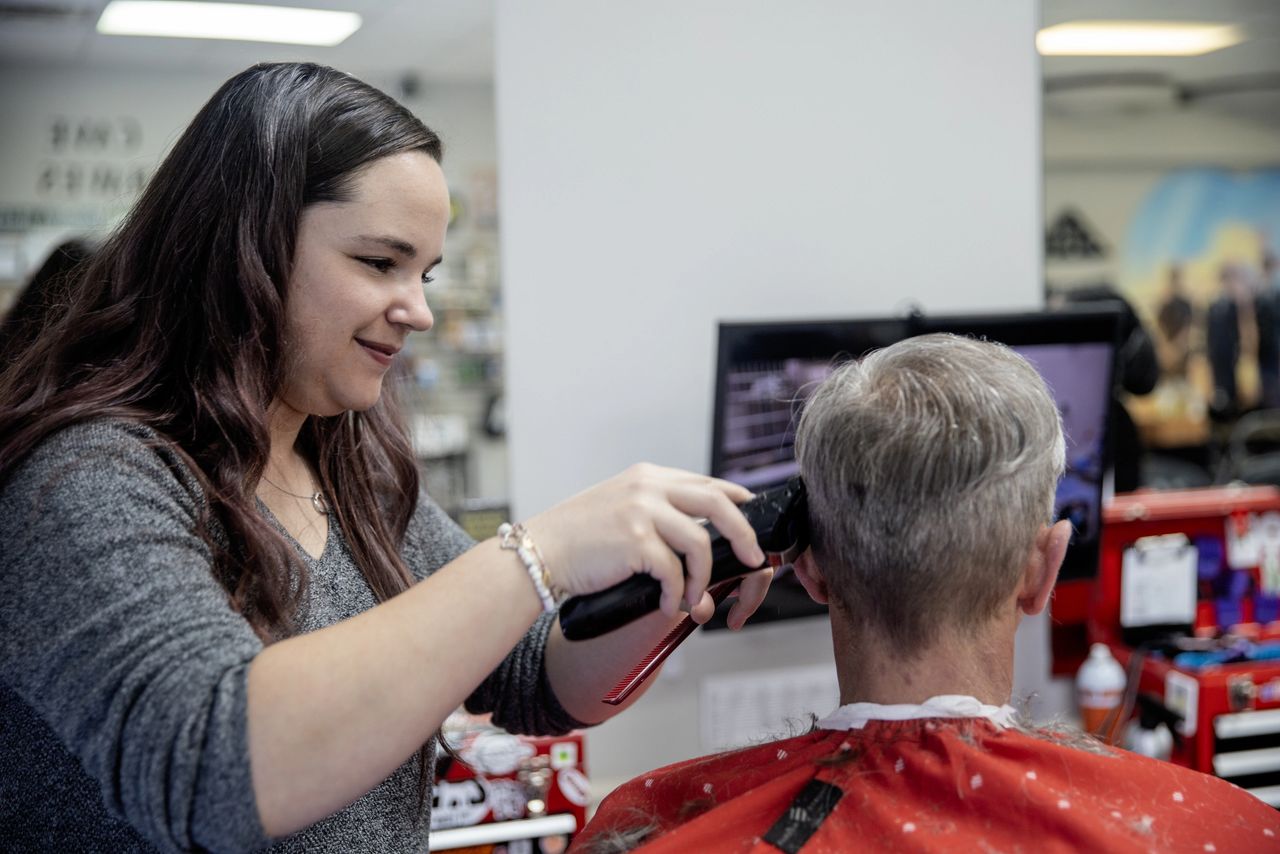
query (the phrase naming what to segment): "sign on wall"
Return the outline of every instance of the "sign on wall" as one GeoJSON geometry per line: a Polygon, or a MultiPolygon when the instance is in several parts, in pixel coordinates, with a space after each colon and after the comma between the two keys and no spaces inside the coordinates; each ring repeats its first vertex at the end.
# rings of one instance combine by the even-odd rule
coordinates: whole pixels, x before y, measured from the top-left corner
{"type": "Polygon", "coordinates": [[[45,158],[36,176],[35,190],[38,196],[56,199],[118,201],[122,195],[132,198],[140,192],[147,180],[149,168],[136,160],[142,146],[142,125],[136,117],[55,116],[46,129],[47,150],[45,158]]]}

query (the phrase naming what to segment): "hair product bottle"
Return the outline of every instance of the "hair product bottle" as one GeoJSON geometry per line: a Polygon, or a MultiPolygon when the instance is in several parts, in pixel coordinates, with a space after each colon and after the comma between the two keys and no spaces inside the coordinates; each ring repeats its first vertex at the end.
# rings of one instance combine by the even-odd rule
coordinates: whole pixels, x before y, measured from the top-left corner
{"type": "Polygon", "coordinates": [[[1077,674],[1076,684],[1083,729],[1100,737],[1105,737],[1102,728],[1107,715],[1121,704],[1126,684],[1125,671],[1112,655],[1108,646],[1102,643],[1096,643],[1091,646],[1089,655],[1077,674]]]}

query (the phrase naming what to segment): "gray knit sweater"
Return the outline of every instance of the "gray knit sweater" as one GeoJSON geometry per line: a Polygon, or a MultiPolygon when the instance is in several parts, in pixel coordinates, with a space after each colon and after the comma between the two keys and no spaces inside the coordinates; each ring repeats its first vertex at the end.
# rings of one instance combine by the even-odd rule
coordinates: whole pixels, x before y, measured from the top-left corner
{"type": "MultiPolygon", "coordinates": [[[[252,792],[246,733],[246,677],[248,665],[263,646],[211,575],[211,554],[195,527],[202,495],[189,469],[146,428],[117,422],[96,422],[66,429],[44,441],[0,491],[0,839],[0,850],[133,852],[161,850],[424,851],[431,803],[419,810],[417,755],[354,804],[286,840],[270,840],[261,829],[252,792]]],[[[474,711],[492,711],[496,723],[516,732],[557,733],[578,725],[557,702],[547,683],[542,657],[551,620],[544,617],[466,703],[474,711]]],[[[300,632],[325,627],[374,606],[372,594],[356,567],[333,518],[327,544],[318,561],[298,550],[310,573],[309,598],[300,616],[300,632]]],[[[473,544],[425,495],[406,535],[403,556],[419,579],[452,560],[473,544]]]]}

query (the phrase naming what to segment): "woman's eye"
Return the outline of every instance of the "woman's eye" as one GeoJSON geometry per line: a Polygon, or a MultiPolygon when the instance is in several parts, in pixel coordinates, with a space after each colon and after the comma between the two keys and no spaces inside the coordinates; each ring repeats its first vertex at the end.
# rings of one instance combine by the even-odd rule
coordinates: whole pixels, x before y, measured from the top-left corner
{"type": "Polygon", "coordinates": [[[435,280],[435,276],[429,272],[422,274],[422,284],[427,285],[433,283],[435,280]]]}
{"type": "Polygon", "coordinates": [[[386,273],[394,266],[394,262],[390,259],[373,257],[360,257],[359,261],[381,273],[386,273]]]}

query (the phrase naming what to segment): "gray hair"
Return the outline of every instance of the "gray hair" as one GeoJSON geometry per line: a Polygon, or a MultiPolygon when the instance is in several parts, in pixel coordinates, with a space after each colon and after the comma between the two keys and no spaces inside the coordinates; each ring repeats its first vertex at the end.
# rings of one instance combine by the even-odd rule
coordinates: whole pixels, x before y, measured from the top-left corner
{"type": "Polygon", "coordinates": [[[965,632],[980,627],[1013,591],[1040,526],[1052,520],[1055,487],[1064,470],[1065,448],[1059,412],[1041,376],[1023,357],[1003,345],[945,334],[930,334],[900,342],[840,367],[810,397],[798,426],[796,452],[809,494],[813,554],[827,581],[833,601],[850,616],[853,629],[873,633],[907,656],[929,647],[944,628],[965,632]]]}

